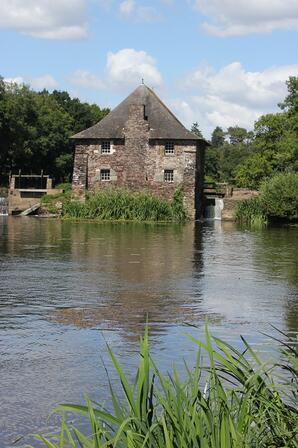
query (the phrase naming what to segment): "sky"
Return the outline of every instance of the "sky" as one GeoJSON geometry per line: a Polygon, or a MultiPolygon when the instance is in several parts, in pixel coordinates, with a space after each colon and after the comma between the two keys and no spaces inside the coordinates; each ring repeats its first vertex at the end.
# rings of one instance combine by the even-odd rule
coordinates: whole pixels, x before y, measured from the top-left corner
{"type": "Polygon", "coordinates": [[[0,0],[0,74],[5,80],[29,84],[35,89],[66,90],[73,96],[100,106],[113,108],[144,80],[173,111],[186,127],[197,121],[207,139],[215,127],[241,126],[251,129],[260,115],[278,110],[277,104],[287,95],[285,82],[289,76],[298,76],[298,0],[0,0]]]}

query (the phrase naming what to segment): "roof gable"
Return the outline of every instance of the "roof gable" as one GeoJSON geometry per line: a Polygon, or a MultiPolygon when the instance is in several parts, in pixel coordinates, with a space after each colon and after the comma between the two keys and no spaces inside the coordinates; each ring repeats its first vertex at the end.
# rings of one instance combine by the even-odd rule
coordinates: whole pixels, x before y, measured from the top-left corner
{"type": "Polygon", "coordinates": [[[73,136],[72,139],[109,139],[124,138],[124,130],[125,124],[129,116],[129,110],[131,105],[145,105],[145,113],[148,118],[148,122],[150,127],[149,139],[198,140],[203,140],[186,129],[176,117],[158,97],[153,90],[142,84],[135,90],[122,102],[97,124],[73,136]]]}

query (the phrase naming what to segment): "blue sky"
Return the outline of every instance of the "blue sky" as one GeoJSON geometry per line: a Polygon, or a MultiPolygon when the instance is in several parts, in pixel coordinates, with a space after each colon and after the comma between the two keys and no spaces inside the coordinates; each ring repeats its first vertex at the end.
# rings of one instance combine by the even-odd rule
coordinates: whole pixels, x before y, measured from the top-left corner
{"type": "Polygon", "coordinates": [[[38,0],[0,0],[0,51],[1,57],[0,74],[9,81],[30,83],[34,89],[64,89],[84,100],[95,102],[101,106],[114,106],[120,101],[144,79],[173,110],[186,126],[190,126],[193,121],[197,121],[207,137],[216,125],[224,127],[236,124],[250,128],[260,114],[276,110],[276,103],[286,95],[285,80],[291,75],[298,76],[298,0],[166,0],[38,0]]]}

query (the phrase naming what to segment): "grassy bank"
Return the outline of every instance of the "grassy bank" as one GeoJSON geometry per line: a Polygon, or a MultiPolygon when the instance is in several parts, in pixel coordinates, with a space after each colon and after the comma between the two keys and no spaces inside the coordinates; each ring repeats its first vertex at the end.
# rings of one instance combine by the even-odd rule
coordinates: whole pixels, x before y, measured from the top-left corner
{"type": "Polygon", "coordinates": [[[298,422],[297,399],[297,341],[288,339],[280,343],[282,360],[280,365],[266,365],[243,338],[244,351],[240,352],[221,340],[210,336],[206,325],[204,343],[190,336],[190,338],[197,347],[197,355],[195,365],[191,367],[185,365],[184,375],[180,376],[174,367],[171,373],[164,375],[151,358],[149,354],[148,332],[146,331],[140,347],[140,360],[133,385],[131,386],[112,351],[108,348],[111,359],[118,376],[122,396],[117,396],[110,383],[110,398],[114,411],[109,413],[104,407],[88,401],[86,406],[74,405],[61,405],[56,412],[70,412],[89,420],[90,429],[88,434],[84,434],[75,426],[66,424],[62,417],[60,435],[56,438],[48,439],[42,436],[36,438],[46,446],[52,448],[80,447],[86,448],[234,448],[297,447],[298,422]],[[207,367],[201,364],[202,350],[208,357],[209,361],[207,367]]]}
{"type": "Polygon", "coordinates": [[[240,202],[237,207],[235,217],[237,222],[254,227],[264,227],[271,221],[293,221],[298,220],[298,173],[282,173],[274,176],[261,185],[260,193],[260,197],[254,198],[240,202]]]}
{"type": "Polygon", "coordinates": [[[85,202],[71,200],[71,195],[69,190],[62,195],[55,197],[45,197],[43,203],[48,208],[51,213],[57,213],[60,206],[60,212],[63,218],[68,219],[90,219],[105,220],[150,221],[154,221],[179,222],[183,221],[188,217],[183,205],[183,194],[181,190],[176,191],[172,200],[170,201],[163,200],[148,193],[135,193],[124,190],[108,190],[88,195],[85,202]]]}

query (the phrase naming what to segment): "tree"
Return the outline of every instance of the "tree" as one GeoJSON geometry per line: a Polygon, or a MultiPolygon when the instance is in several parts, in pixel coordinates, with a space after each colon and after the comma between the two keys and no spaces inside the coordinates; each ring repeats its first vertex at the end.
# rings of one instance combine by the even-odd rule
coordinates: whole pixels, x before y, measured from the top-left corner
{"type": "Polygon", "coordinates": [[[235,182],[238,187],[242,187],[254,189],[259,189],[261,182],[272,174],[272,169],[271,165],[265,157],[260,154],[256,153],[251,155],[241,164],[235,169],[235,182]]]}
{"type": "Polygon", "coordinates": [[[298,115],[298,77],[289,77],[289,78],[286,82],[287,87],[288,91],[288,94],[284,101],[285,102],[280,103],[279,106],[282,110],[284,110],[289,113],[292,114],[298,115]]]}
{"type": "Polygon", "coordinates": [[[35,92],[29,86],[6,83],[0,76],[0,175],[5,176],[11,171],[15,172],[20,169],[28,173],[37,173],[42,169],[58,181],[69,180],[72,172],[73,147],[69,137],[74,134],[97,123],[108,113],[110,109],[101,109],[96,104],[81,103],[78,98],[71,98],[67,92],[54,91],[50,93],[46,90],[35,92]]]}
{"type": "Polygon", "coordinates": [[[212,133],[211,140],[211,144],[213,148],[218,148],[223,146],[225,141],[225,133],[221,127],[217,126],[212,133]]]}
{"type": "Polygon", "coordinates": [[[193,124],[191,128],[191,132],[193,133],[200,138],[204,138],[202,133],[199,128],[198,122],[197,122],[193,123],[193,124]]]}

